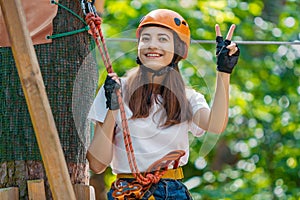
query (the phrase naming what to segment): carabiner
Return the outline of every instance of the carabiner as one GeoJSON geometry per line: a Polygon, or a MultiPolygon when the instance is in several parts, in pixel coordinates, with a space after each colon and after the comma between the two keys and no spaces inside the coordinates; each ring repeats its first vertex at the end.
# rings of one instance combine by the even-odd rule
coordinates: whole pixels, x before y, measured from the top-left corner
{"type": "Polygon", "coordinates": [[[95,10],[94,4],[95,0],[81,0],[81,5],[84,15],[87,15],[89,13],[94,13],[92,14],[97,15],[96,8],[95,10]]]}

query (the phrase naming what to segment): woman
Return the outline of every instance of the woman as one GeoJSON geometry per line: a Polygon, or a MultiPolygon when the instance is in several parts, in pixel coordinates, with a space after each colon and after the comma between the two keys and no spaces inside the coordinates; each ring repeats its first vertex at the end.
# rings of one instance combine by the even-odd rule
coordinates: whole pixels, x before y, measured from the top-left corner
{"type": "Polygon", "coordinates": [[[190,40],[190,32],[188,24],[178,13],[165,9],[159,9],[151,12],[142,19],[136,32],[138,40],[138,53],[137,62],[139,67],[130,72],[127,77],[119,79],[115,73],[108,74],[104,86],[100,90],[90,110],[89,117],[96,123],[95,130],[95,135],[87,153],[87,157],[90,163],[90,168],[97,173],[101,173],[110,165],[119,180],[115,182],[108,194],[108,199],[131,199],[191,199],[189,193],[180,180],[183,178],[181,167],[187,163],[189,154],[188,131],[192,132],[194,136],[200,136],[206,131],[213,132],[219,134],[223,132],[227,124],[228,118],[229,85],[230,75],[238,60],[239,50],[235,43],[230,42],[236,26],[232,25],[225,41],[221,38],[220,28],[216,24],[217,46],[217,82],[213,105],[209,107],[203,95],[191,89],[186,88],[178,68],[178,62],[187,57],[190,40]],[[124,144],[122,121],[116,93],[117,88],[121,88],[124,101],[124,107],[128,122],[128,128],[131,134],[132,148],[134,152],[134,159],[128,160],[128,152],[124,144]],[[147,183],[145,185],[137,176],[138,172],[147,172],[144,176],[147,183]],[[136,162],[136,168],[140,171],[133,171],[132,162],[136,162]],[[155,173],[155,169],[165,169],[161,174],[155,173]],[[172,157],[172,162],[166,161],[172,157]]]}

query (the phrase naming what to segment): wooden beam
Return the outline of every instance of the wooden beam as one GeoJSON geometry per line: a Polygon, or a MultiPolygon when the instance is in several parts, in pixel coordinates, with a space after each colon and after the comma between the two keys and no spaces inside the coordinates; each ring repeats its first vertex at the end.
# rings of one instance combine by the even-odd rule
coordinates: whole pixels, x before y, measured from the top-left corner
{"type": "Polygon", "coordinates": [[[4,188],[0,189],[0,199],[3,200],[19,200],[19,191],[17,187],[11,187],[7,188],[4,188]]]}
{"type": "Polygon", "coordinates": [[[12,47],[13,53],[21,83],[23,89],[37,140],[52,193],[54,199],[67,200],[75,200],[75,195],[72,186],[66,163],[53,117],[46,92],[35,51],[27,28],[25,15],[23,9],[19,0],[0,0],[0,4],[6,26],[12,47]]]}
{"type": "Polygon", "coordinates": [[[29,180],[27,181],[28,189],[28,198],[31,200],[46,200],[46,196],[45,192],[44,181],[43,179],[39,179],[37,180],[29,180]]]}
{"type": "Polygon", "coordinates": [[[94,188],[92,186],[81,184],[77,184],[73,185],[73,186],[75,193],[77,199],[80,200],[80,199],[87,200],[94,200],[96,199],[95,194],[94,188]]]}

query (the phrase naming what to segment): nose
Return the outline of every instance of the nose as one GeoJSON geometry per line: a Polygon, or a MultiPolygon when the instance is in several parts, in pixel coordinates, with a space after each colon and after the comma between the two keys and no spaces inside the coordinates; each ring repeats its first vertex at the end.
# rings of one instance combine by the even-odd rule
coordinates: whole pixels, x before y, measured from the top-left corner
{"type": "Polygon", "coordinates": [[[158,48],[158,44],[156,40],[157,39],[151,39],[148,44],[148,48],[151,49],[157,49],[158,48]]]}

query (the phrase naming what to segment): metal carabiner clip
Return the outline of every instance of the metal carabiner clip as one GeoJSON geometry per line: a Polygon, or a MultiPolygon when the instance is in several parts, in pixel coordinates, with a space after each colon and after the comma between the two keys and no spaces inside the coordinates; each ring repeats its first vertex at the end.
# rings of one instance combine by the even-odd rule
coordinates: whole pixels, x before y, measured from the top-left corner
{"type": "Polygon", "coordinates": [[[112,197],[117,200],[136,199],[140,199],[140,198],[142,194],[143,187],[139,184],[134,182],[132,183],[122,180],[118,179],[114,182],[113,186],[114,190],[112,194],[112,197]]]}
{"type": "Polygon", "coordinates": [[[94,4],[95,0],[81,0],[81,5],[84,15],[87,15],[89,13],[94,13],[92,14],[97,15],[96,8],[95,10],[94,4]]]}

